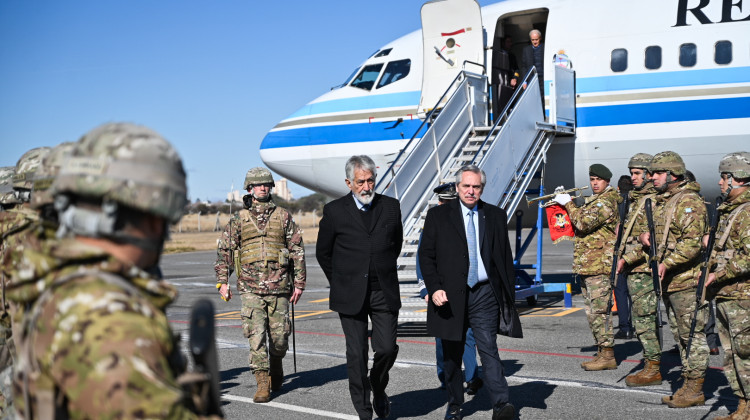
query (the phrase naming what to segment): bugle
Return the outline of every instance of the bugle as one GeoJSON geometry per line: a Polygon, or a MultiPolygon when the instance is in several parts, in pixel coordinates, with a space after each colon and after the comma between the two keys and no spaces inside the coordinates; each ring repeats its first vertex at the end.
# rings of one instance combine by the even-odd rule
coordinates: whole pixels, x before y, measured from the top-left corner
{"type": "Polygon", "coordinates": [[[533,198],[534,199],[529,199],[526,196],[527,205],[542,200],[555,198],[554,197],[559,194],[567,194],[578,191],[584,190],[589,188],[589,186],[584,186],[582,187],[574,188],[542,196],[533,198]]]}

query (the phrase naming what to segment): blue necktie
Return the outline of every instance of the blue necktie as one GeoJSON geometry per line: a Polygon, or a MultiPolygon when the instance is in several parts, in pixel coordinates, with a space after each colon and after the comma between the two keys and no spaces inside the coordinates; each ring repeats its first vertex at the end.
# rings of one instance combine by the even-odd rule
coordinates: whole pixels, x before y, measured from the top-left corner
{"type": "Polygon", "coordinates": [[[469,211],[469,219],[467,227],[467,239],[470,263],[467,283],[470,288],[474,287],[478,282],[478,265],[476,241],[476,232],[473,220],[473,211],[469,211]]]}

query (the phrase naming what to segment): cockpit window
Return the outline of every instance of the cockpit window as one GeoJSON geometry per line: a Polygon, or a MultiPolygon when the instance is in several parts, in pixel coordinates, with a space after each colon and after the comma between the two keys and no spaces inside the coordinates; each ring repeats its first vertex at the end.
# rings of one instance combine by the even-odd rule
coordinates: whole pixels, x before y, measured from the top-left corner
{"type": "Polygon", "coordinates": [[[340,86],[344,86],[356,75],[359,70],[359,66],[352,71],[352,72],[340,86]]]}
{"type": "Polygon", "coordinates": [[[380,51],[376,54],[375,53],[374,57],[381,57],[389,55],[389,54],[392,50],[392,48],[388,48],[380,51]]]}
{"type": "Polygon", "coordinates": [[[377,87],[378,89],[382,87],[395,82],[407,76],[410,70],[411,60],[409,59],[405,59],[388,63],[386,67],[382,77],[379,82],[377,87]]]}
{"type": "Polygon", "coordinates": [[[380,63],[381,64],[374,64],[368,65],[364,67],[356,78],[351,82],[351,86],[359,88],[366,90],[371,90],[384,64],[380,63]]]}

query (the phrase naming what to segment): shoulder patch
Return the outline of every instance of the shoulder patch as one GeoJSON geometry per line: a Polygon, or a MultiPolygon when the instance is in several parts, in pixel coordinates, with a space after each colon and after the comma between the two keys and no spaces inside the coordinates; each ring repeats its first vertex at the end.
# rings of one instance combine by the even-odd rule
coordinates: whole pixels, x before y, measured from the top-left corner
{"type": "Polygon", "coordinates": [[[692,213],[693,209],[692,211],[692,208],[688,207],[686,208],[685,209],[685,213],[692,213]]]}
{"type": "Polygon", "coordinates": [[[599,201],[596,205],[599,207],[601,207],[604,205],[600,202],[599,201]]]}

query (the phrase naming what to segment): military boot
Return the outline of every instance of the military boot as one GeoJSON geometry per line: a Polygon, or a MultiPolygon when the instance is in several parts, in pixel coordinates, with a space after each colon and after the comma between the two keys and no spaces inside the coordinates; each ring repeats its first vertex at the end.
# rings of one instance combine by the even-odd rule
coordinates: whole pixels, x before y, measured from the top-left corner
{"type": "Polygon", "coordinates": [[[740,398],[737,410],[727,416],[715,417],[714,420],[736,420],[747,419],[750,414],[748,411],[748,402],[745,398],[740,398]]]}
{"type": "Polygon", "coordinates": [[[601,347],[600,351],[595,359],[591,361],[582,363],[583,368],[588,371],[593,371],[606,370],[617,369],[617,365],[614,354],[614,349],[611,347],[601,347]]]}
{"type": "Polygon", "coordinates": [[[281,389],[284,379],[283,366],[281,357],[270,356],[270,369],[271,391],[278,391],[281,389]]]}
{"type": "Polygon", "coordinates": [[[703,405],[705,402],[705,397],[703,393],[703,388],[704,378],[698,378],[694,379],[686,378],[682,388],[685,390],[680,394],[677,393],[665,403],[671,408],[684,408],[699,405],[703,405]]]}
{"type": "Polygon", "coordinates": [[[597,347],[597,352],[593,359],[588,361],[583,362],[580,364],[582,368],[586,369],[586,366],[599,360],[601,356],[602,349],[599,345],[599,347],[597,347]]]}
{"type": "Polygon", "coordinates": [[[257,384],[257,390],[253,398],[253,402],[258,403],[267,403],[270,399],[270,379],[268,371],[256,371],[255,376],[257,384]]]}
{"type": "Polygon", "coordinates": [[[646,360],[644,368],[635,374],[627,376],[625,381],[627,386],[634,387],[644,386],[659,385],[662,383],[662,377],[660,373],[660,361],[656,361],[646,360]]]}

